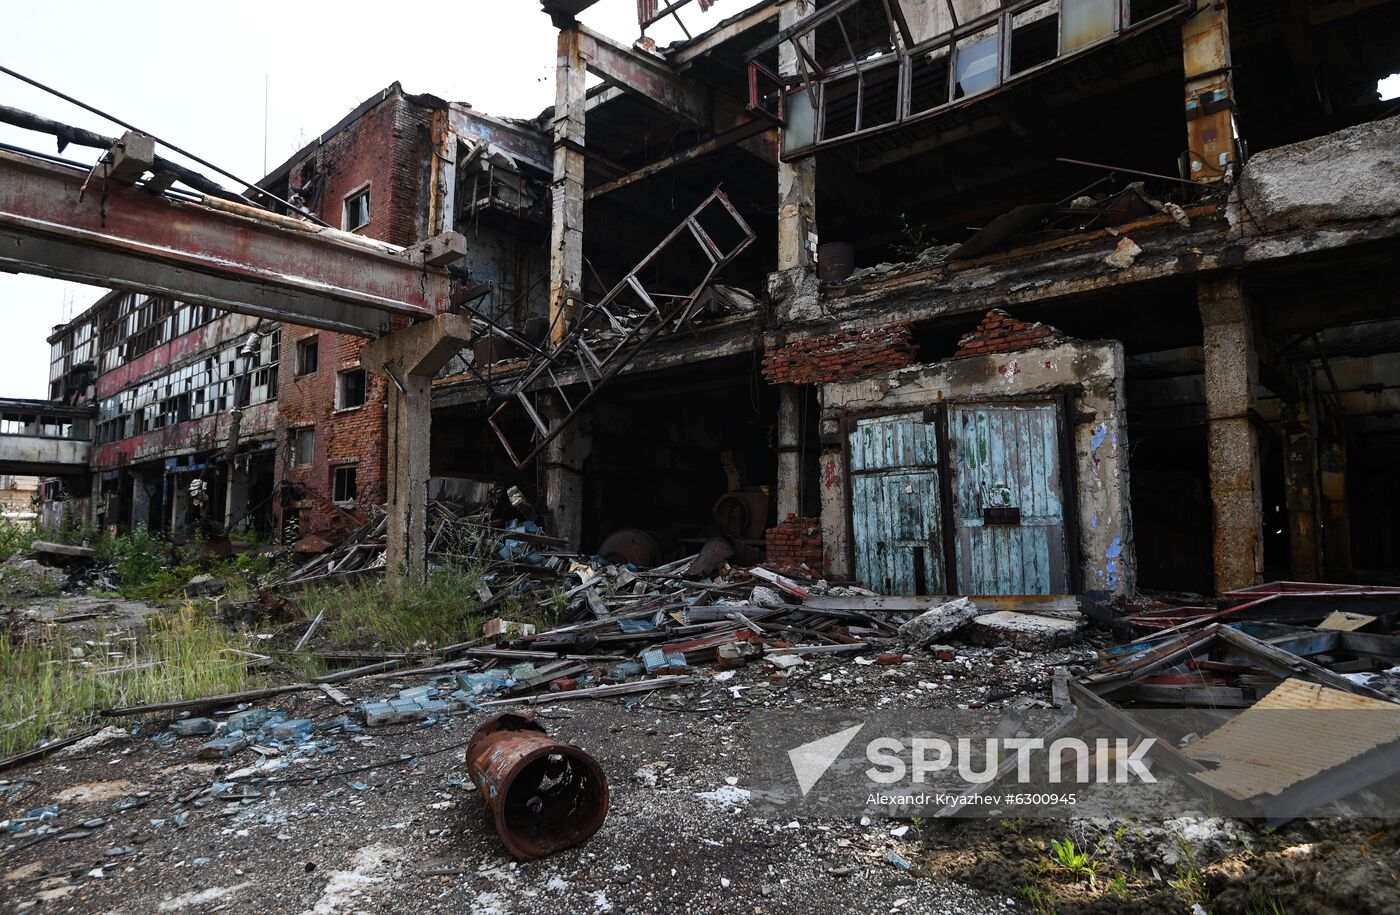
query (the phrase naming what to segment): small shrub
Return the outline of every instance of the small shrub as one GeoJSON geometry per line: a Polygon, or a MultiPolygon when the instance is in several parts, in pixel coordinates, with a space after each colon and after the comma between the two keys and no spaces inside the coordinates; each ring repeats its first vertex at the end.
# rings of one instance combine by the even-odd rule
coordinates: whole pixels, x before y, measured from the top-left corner
{"type": "Polygon", "coordinates": [[[17,553],[27,551],[35,540],[39,538],[39,532],[33,524],[0,517],[0,561],[6,560],[17,553]]]}
{"type": "Polygon", "coordinates": [[[112,553],[115,564],[120,590],[128,596],[138,597],[162,569],[165,565],[160,542],[153,537],[145,527],[139,527],[126,534],[113,538],[112,553]]]}

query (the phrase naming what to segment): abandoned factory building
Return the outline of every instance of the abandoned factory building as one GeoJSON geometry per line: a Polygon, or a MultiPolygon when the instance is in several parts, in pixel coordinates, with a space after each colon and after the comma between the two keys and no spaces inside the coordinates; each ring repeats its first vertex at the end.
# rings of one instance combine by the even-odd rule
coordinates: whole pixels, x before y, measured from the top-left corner
{"type": "MultiPolygon", "coordinates": [[[[530,123],[489,118],[460,105],[388,88],[273,173],[265,186],[351,233],[404,247],[452,230],[466,237],[451,296],[476,336],[432,382],[431,489],[473,499],[514,485],[569,545],[649,563],[691,553],[712,538],[888,594],[1082,594],[1104,603],[1146,589],[1224,591],[1268,579],[1368,581],[1400,566],[1400,257],[1400,117],[1376,83],[1400,68],[1400,3],[1359,0],[784,0],[758,3],[671,47],[608,38],[576,21],[593,0],[542,0],[558,31],[555,107],[530,123]]],[[[74,504],[110,523],[180,527],[192,476],[204,476],[224,521],[333,537],[385,499],[386,379],[359,366],[360,339],[115,292],[54,335],[54,400],[96,406],[90,475],[67,477],[74,504]]]]}

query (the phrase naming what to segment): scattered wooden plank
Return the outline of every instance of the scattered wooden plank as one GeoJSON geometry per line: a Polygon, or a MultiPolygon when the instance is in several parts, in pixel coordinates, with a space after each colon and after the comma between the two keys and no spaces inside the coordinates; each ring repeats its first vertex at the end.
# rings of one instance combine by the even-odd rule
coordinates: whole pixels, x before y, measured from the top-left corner
{"type": "Polygon", "coordinates": [[[323,622],[326,614],[326,608],[320,610],[294,648],[292,653],[300,653],[310,641],[323,622]]]}
{"type": "Polygon", "coordinates": [[[222,695],[142,705],[103,709],[99,713],[105,717],[121,717],[161,713],[240,704],[283,694],[318,688],[314,683],[297,683],[287,685],[222,695]]]}
{"type": "Polygon", "coordinates": [[[53,752],[76,743],[100,732],[102,728],[95,728],[88,731],[50,742],[42,746],[10,756],[0,761],[0,772],[23,764],[40,759],[53,752]]]}

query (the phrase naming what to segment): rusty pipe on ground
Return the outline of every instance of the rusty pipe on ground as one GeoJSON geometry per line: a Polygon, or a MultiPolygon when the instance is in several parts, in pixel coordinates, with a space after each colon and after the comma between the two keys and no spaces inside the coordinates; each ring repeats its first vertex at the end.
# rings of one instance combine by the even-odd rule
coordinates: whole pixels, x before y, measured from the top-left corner
{"type": "Polygon", "coordinates": [[[553,740],[535,719],[515,713],[501,713],[480,724],[466,750],[466,766],[482,797],[488,817],[510,853],[520,860],[534,860],[587,841],[603,824],[609,807],[607,780],[598,763],[580,748],[553,740]]]}

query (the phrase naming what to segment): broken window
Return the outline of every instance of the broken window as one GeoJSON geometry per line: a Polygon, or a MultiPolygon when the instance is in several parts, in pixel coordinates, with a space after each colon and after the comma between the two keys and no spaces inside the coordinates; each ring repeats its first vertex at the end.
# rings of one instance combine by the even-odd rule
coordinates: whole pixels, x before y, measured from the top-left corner
{"type": "Polygon", "coordinates": [[[317,334],[297,342],[296,376],[301,376],[314,373],[318,370],[318,353],[319,339],[317,334]]]}
{"type": "Polygon", "coordinates": [[[1061,54],[1069,53],[1097,42],[1112,35],[1117,27],[1118,0],[1064,0],[1061,18],[1061,54]]]}
{"type": "Polygon", "coordinates": [[[357,497],[357,480],[356,467],[352,465],[334,467],[333,484],[333,501],[340,503],[353,502],[357,497]]]}
{"type": "Polygon", "coordinates": [[[958,40],[954,61],[955,71],[954,98],[961,98],[986,92],[996,87],[1000,80],[999,66],[1000,52],[998,29],[994,26],[958,40]]]}
{"type": "Polygon", "coordinates": [[[362,368],[340,372],[337,379],[337,394],[336,409],[348,409],[364,405],[366,398],[367,382],[366,373],[362,368]]]}
{"type": "Polygon", "coordinates": [[[314,459],[314,427],[306,427],[292,431],[293,443],[294,461],[297,466],[306,466],[312,464],[314,459]]]}
{"type": "Polygon", "coordinates": [[[1050,0],[1014,14],[1011,19],[1011,28],[1009,54],[1009,74],[1021,73],[1054,59],[1058,54],[1059,32],[1059,0],[1050,0]]]}
{"type": "Polygon", "coordinates": [[[370,186],[366,185],[346,196],[343,206],[343,228],[347,231],[355,231],[367,225],[370,218],[370,186]]]}

